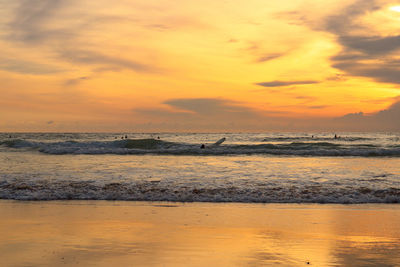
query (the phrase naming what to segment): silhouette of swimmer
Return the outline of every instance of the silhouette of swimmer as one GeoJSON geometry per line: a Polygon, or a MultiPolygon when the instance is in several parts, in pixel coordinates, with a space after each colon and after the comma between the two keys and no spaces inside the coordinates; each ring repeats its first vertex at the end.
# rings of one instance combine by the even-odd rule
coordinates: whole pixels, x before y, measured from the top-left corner
{"type": "Polygon", "coordinates": [[[159,140],[160,138],[158,135],[157,139],[159,140]]]}
{"type": "Polygon", "coordinates": [[[200,148],[203,149],[205,148],[205,145],[203,143],[200,148]]]}
{"type": "Polygon", "coordinates": [[[338,139],[337,135],[335,133],[334,138],[334,139],[338,139]]]}
{"type": "Polygon", "coordinates": [[[125,135],[125,139],[128,139],[128,137],[129,136],[125,135]]]}

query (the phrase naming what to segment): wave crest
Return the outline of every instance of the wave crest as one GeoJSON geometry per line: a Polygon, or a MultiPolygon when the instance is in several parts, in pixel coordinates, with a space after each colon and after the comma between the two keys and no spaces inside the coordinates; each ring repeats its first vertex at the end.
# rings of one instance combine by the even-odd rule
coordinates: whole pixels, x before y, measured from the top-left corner
{"type": "Polygon", "coordinates": [[[78,141],[46,142],[38,142],[19,139],[1,141],[0,145],[16,149],[27,148],[36,149],[42,153],[53,154],[139,154],[184,155],[241,155],[254,154],[300,156],[348,156],[371,157],[382,157],[387,156],[396,157],[400,156],[400,145],[382,146],[371,144],[333,143],[335,142],[300,142],[282,143],[274,144],[270,143],[252,144],[225,144],[218,146],[206,145],[205,149],[201,149],[200,144],[193,144],[169,142],[157,139],[131,139],[107,141],[78,141]]]}

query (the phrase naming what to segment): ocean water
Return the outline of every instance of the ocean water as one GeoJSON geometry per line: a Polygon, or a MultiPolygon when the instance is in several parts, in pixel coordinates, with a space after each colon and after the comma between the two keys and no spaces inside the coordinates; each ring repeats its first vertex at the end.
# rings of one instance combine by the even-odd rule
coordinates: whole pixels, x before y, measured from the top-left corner
{"type": "Polygon", "coordinates": [[[311,203],[400,203],[400,133],[339,133],[335,140],[332,133],[227,133],[223,134],[169,133],[140,134],[136,133],[0,133],[0,199],[35,200],[67,200],[71,199],[156,201],[203,202],[311,203]],[[212,144],[222,138],[227,138],[219,147],[212,144]],[[205,149],[200,148],[201,144],[205,144],[205,149]]]}

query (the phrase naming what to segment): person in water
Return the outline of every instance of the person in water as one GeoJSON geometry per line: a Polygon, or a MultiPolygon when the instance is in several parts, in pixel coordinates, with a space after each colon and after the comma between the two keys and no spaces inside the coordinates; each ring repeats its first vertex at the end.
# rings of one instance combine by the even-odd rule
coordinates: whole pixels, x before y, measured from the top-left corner
{"type": "Polygon", "coordinates": [[[203,149],[205,148],[205,145],[203,143],[200,148],[203,149]]]}

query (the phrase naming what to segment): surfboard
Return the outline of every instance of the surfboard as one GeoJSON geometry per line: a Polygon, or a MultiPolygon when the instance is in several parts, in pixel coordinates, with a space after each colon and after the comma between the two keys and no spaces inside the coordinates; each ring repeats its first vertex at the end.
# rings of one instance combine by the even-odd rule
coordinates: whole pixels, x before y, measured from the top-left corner
{"type": "Polygon", "coordinates": [[[223,143],[226,139],[225,137],[224,137],[220,139],[211,146],[218,146],[223,143]]]}
{"type": "MultiPolygon", "coordinates": [[[[217,146],[218,146],[223,143],[226,139],[225,137],[218,140],[218,141],[213,144],[212,144],[208,146],[207,147],[210,148],[217,146]]],[[[206,146],[203,144],[199,147],[202,149],[206,148],[206,146]]]]}

